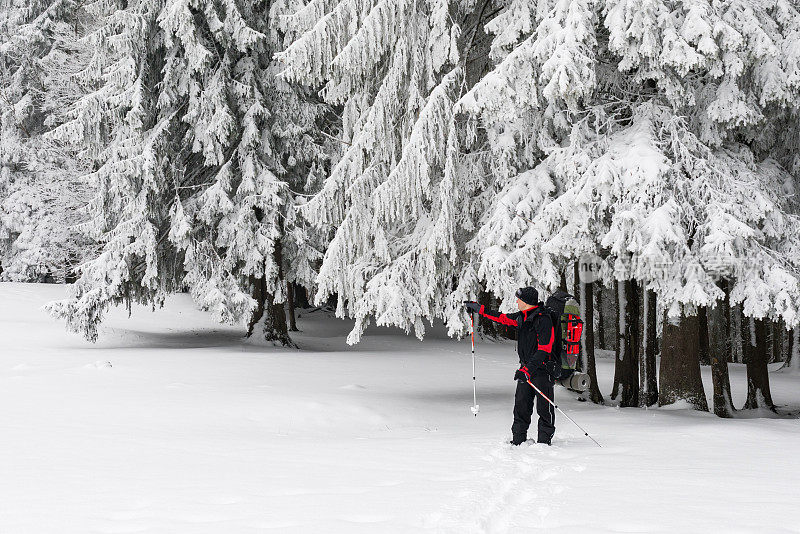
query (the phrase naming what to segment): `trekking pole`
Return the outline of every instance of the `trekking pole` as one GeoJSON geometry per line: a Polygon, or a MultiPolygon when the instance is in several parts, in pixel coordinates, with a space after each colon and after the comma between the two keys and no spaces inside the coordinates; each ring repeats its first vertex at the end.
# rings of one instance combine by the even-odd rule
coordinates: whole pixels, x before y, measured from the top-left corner
{"type": "Polygon", "coordinates": [[[584,432],[585,436],[589,437],[593,441],[601,448],[603,447],[592,437],[577,423],[562,410],[551,400],[538,388],[529,380],[526,380],[528,384],[549,403],[556,409],[559,411],[582,431],[584,432]]]}
{"type": "Polygon", "coordinates": [[[474,331],[474,317],[473,313],[470,313],[471,325],[472,358],[473,380],[473,405],[470,409],[476,418],[479,410],[479,405],[477,404],[476,393],[476,384],[475,361],[475,354],[474,331]]]}

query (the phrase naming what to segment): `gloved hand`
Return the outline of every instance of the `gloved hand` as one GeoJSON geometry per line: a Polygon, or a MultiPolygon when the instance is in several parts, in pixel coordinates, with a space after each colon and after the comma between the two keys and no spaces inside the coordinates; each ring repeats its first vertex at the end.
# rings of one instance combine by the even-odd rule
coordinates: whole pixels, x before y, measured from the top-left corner
{"type": "Polygon", "coordinates": [[[478,313],[480,310],[481,306],[477,302],[471,301],[464,301],[464,306],[467,311],[471,313],[478,313]]]}
{"type": "Polygon", "coordinates": [[[527,366],[521,366],[516,372],[514,378],[516,380],[523,381],[527,381],[531,380],[530,372],[527,366]]]}

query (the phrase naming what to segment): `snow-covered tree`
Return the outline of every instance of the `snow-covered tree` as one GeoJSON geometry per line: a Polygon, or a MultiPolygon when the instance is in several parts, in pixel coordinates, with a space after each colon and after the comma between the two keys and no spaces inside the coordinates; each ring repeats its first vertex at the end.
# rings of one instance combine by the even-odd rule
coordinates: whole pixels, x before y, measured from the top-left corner
{"type": "Polygon", "coordinates": [[[250,332],[258,321],[266,339],[289,344],[282,307],[286,279],[310,282],[311,264],[319,253],[294,214],[295,195],[291,186],[300,187],[326,163],[326,155],[313,131],[325,109],[312,101],[304,91],[277,79],[272,55],[282,47],[282,36],[277,30],[278,17],[291,6],[266,2],[242,3],[234,1],[140,0],[107,9],[101,28],[92,36],[97,53],[84,74],[94,80],[98,89],[84,98],[71,111],[73,119],[54,132],[61,138],[75,138],[94,149],[98,169],[90,175],[97,183],[98,193],[92,203],[94,236],[105,245],[98,258],[84,265],[72,298],[51,305],[53,313],[67,319],[69,327],[95,340],[99,323],[108,305],[136,302],[159,305],[168,293],[188,287],[198,304],[222,322],[250,322],[250,332]],[[295,255],[285,262],[284,248],[295,255]]]}
{"type": "Polygon", "coordinates": [[[463,136],[455,112],[455,103],[480,74],[475,35],[482,30],[489,2],[479,5],[433,0],[340,0],[312,0],[285,22],[296,40],[280,55],[285,79],[320,88],[327,102],[342,109],[342,134],[343,152],[319,194],[301,207],[304,217],[319,228],[331,228],[333,233],[318,278],[318,302],[334,294],[338,297],[337,316],[354,316],[357,322],[347,341],[356,343],[373,316],[378,325],[396,325],[424,336],[424,319],[452,317],[461,322],[460,299],[471,296],[462,290],[453,291],[454,282],[475,277],[464,265],[464,240],[473,226],[472,213],[488,200],[482,193],[483,159],[460,152],[463,136]]]}
{"type": "Polygon", "coordinates": [[[73,77],[87,57],[86,45],[80,40],[93,20],[78,3],[70,0],[20,2],[0,1],[0,259],[3,279],[18,281],[63,281],[73,276],[75,266],[91,252],[91,245],[77,227],[86,217],[81,211],[92,191],[79,177],[85,169],[85,163],[76,150],[47,138],[47,132],[65,120],[63,110],[82,95],[83,88],[73,77]]]}

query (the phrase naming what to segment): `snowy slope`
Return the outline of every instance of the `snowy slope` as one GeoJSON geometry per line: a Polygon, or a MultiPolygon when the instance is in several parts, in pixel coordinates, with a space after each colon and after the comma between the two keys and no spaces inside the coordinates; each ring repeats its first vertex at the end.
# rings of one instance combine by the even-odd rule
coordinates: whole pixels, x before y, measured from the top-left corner
{"type": "MultiPolygon", "coordinates": [[[[598,448],[560,416],[552,449],[530,444],[513,450],[508,444],[515,361],[513,343],[477,343],[480,416],[473,418],[469,342],[447,339],[438,328],[423,343],[398,331],[371,327],[360,344],[349,348],[343,341],[352,324],[315,312],[299,318],[298,351],[243,344],[240,329],[219,326],[194,308],[186,295],[175,296],[163,310],[134,309],[131,319],[123,310],[113,311],[94,346],[68,333],[39,309],[45,302],[63,296],[64,287],[0,283],[0,534],[32,533],[499,532],[800,532],[800,514],[796,504],[800,439],[799,420],[752,417],[726,420],[681,409],[623,409],[580,403],[562,388],[556,391],[558,403],[605,446],[598,448]]],[[[773,397],[787,412],[800,410],[800,377],[772,372],[773,397]]],[[[743,366],[730,366],[736,404],[741,405],[745,390],[743,366]]],[[[599,360],[603,392],[609,392],[613,360],[599,360]]],[[[707,392],[711,392],[709,370],[703,369],[707,392]]]]}

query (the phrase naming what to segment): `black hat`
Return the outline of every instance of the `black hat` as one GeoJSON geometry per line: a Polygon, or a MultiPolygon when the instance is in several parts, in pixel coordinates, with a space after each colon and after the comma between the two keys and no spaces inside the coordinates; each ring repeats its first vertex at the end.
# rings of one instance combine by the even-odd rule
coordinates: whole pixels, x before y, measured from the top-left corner
{"type": "Polygon", "coordinates": [[[538,303],[538,291],[533,287],[528,287],[520,288],[516,291],[515,296],[527,304],[534,306],[538,303]]]}

